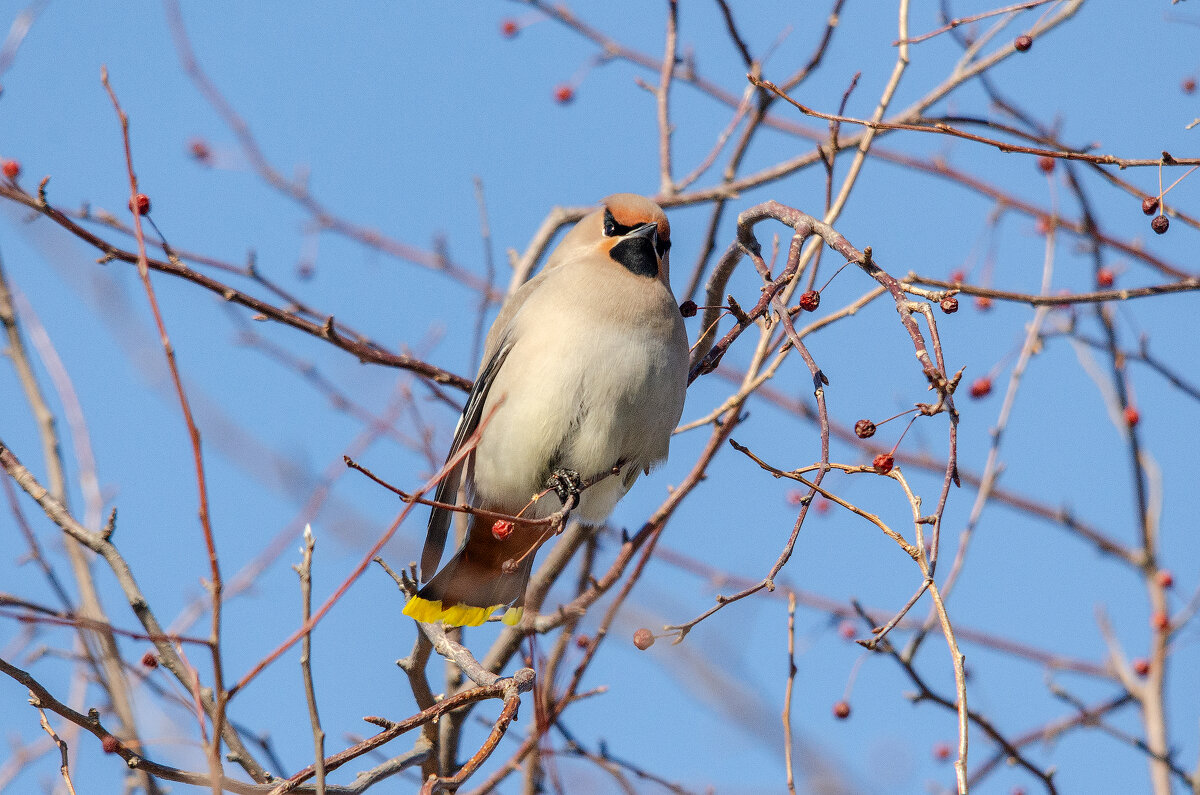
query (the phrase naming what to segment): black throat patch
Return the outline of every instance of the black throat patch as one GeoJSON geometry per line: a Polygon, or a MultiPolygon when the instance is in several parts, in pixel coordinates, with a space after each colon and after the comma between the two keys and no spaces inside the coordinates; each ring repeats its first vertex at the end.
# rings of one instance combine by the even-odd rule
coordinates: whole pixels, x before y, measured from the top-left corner
{"type": "Polygon", "coordinates": [[[623,240],[613,247],[610,252],[611,257],[635,275],[656,278],[658,274],[658,263],[656,253],[650,239],[639,236],[632,236],[623,240]]]}

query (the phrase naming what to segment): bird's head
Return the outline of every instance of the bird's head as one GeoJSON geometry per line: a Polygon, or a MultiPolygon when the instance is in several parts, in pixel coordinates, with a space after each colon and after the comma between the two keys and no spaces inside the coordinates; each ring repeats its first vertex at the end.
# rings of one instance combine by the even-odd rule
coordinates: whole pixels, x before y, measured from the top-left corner
{"type": "Polygon", "coordinates": [[[601,252],[605,258],[636,276],[657,279],[669,288],[669,274],[670,224],[663,210],[653,201],[637,194],[621,193],[604,198],[600,208],[586,216],[567,234],[547,265],[550,269],[566,258],[601,252]]]}

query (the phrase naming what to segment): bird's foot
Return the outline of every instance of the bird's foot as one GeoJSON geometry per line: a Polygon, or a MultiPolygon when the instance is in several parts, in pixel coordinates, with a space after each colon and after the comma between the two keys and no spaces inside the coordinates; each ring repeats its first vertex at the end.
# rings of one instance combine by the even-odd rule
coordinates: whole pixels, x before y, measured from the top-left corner
{"type": "Polygon", "coordinates": [[[581,481],[578,471],[560,468],[555,470],[546,481],[546,486],[553,489],[562,504],[566,505],[570,498],[579,496],[581,489],[581,481]]]}

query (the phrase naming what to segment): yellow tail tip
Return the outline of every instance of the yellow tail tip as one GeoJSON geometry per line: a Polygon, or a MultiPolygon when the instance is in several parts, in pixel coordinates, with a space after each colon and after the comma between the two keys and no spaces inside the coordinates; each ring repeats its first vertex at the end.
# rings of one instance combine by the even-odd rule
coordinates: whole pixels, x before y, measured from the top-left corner
{"type": "MultiPolygon", "coordinates": [[[[451,626],[477,626],[482,624],[498,609],[505,605],[494,605],[487,607],[474,607],[461,602],[449,607],[444,607],[441,600],[431,601],[414,595],[407,603],[402,612],[407,616],[423,623],[435,623],[440,621],[451,626]]],[[[520,620],[521,608],[510,608],[504,615],[505,623],[514,624],[520,620]],[[514,611],[517,613],[515,621],[509,620],[514,611]]]]}

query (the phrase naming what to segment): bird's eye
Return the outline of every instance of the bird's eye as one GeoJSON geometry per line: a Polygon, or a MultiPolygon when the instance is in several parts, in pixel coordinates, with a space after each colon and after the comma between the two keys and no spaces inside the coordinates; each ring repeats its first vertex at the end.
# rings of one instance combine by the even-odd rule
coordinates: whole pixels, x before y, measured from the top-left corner
{"type": "Polygon", "coordinates": [[[617,232],[618,226],[611,212],[606,207],[603,222],[603,234],[608,237],[614,236],[617,232]]]}

